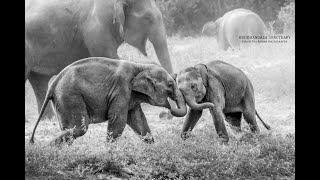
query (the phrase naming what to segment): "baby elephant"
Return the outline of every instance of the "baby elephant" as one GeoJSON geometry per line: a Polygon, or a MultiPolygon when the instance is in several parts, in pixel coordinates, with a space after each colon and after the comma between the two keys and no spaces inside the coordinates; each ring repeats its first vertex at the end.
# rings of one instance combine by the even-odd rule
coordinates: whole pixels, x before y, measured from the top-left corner
{"type": "Polygon", "coordinates": [[[184,139],[188,138],[189,134],[192,130],[201,116],[203,108],[204,109],[208,107],[212,116],[217,133],[221,137],[223,142],[228,142],[229,140],[224,121],[226,116],[228,122],[233,126],[240,130],[241,119],[242,113],[246,122],[250,125],[251,131],[259,133],[260,131],[256,121],[255,115],[257,115],[263,124],[267,129],[271,129],[268,125],[264,123],[257,113],[255,107],[254,92],[253,87],[249,79],[241,70],[230,64],[217,60],[218,61],[213,61],[207,64],[199,64],[193,67],[189,67],[179,72],[176,77],[178,87],[184,96],[186,102],[190,108],[184,123],[181,136],[184,139]]]}
{"type": "Polygon", "coordinates": [[[59,146],[63,142],[72,143],[74,139],[85,134],[88,128],[89,124],[108,121],[108,139],[113,140],[121,135],[127,123],[138,135],[141,135],[146,142],[153,142],[153,138],[147,135],[150,131],[146,118],[141,108],[140,103],[144,102],[149,104],[168,108],[174,116],[183,117],[187,112],[186,105],[183,96],[177,87],[175,80],[162,67],[151,64],[144,64],[134,63],[123,60],[116,60],[100,57],[91,57],[74,62],[61,71],[52,82],[49,86],[44,103],[41,109],[39,117],[33,131],[30,143],[34,143],[34,133],[46,106],[51,99],[62,131],[62,134],[53,141],[53,144],[59,146]],[[168,101],[168,97],[176,102],[176,104],[168,101]]]}

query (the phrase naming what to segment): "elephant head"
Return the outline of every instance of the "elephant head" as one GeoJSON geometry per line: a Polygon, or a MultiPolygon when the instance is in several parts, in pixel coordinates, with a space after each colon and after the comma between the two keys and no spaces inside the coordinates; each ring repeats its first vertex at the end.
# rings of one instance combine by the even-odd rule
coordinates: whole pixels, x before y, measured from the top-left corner
{"type": "Polygon", "coordinates": [[[206,36],[216,36],[218,33],[219,28],[219,24],[221,20],[221,18],[219,18],[219,19],[214,22],[215,21],[210,21],[205,24],[202,29],[202,34],[206,36]]]}
{"type": "Polygon", "coordinates": [[[177,86],[184,96],[186,102],[191,109],[200,110],[207,108],[214,107],[213,103],[207,102],[202,102],[207,92],[206,88],[208,84],[207,79],[208,79],[207,74],[207,70],[205,66],[203,65],[198,65],[196,66],[187,68],[179,72],[177,76],[177,86]]]}
{"type": "Polygon", "coordinates": [[[147,68],[145,68],[138,74],[134,77],[131,84],[132,90],[139,93],[143,95],[145,99],[145,101],[152,105],[164,107],[168,108],[173,115],[179,117],[185,116],[187,112],[186,104],[183,95],[177,87],[177,85],[175,81],[163,68],[156,65],[146,65],[147,68]],[[168,101],[168,97],[177,103],[175,104],[168,101]]]}
{"type": "Polygon", "coordinates": [[[173,73],[171,62],[167,45],[165,26],[164,25],[162,15],[156,4],[154,0],[116,0],[114,6],[114,22],[119,22],[119,32],[124,41],[133,46],[137,48],[143,54],[147,57],[146,46],[146,42],[148,38],[152,43],[160,63],[169,73],[173,73]]]}

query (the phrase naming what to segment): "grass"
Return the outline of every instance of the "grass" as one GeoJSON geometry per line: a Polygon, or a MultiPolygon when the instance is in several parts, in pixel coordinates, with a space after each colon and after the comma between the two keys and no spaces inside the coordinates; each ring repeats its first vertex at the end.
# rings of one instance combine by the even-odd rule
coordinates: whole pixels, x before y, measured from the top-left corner
{"type": "MultiPolygon", "coordinates": [[[[130,179],[295,179],[295,53],[294,34],[288,43],[254,45],[240,50],[221,51],[217,48],[217,44],[213,38],[186,38],[172,37],[168,39],[168,44],[173,66],[176,71],[196,64],[218,59],[232,64],[243,70],[251,80],[255,89],[256,107],[262,119],[271,126],[272,130],[268,131],[258,122],[262,133],[258,135],[250,133],[248,126],[245,122],[242,123],[243,133],[235,133],[227,125],[230,141],[228,145],[220,144],[209,111],[205,110],[189,139],[185,141],[181,140],[179,135],[181,130],[184,118],[175,117],[171,120],[161,119],[157,116],[164,108],[143,104],[143,110],[147,117],[150,128],[155,139],[155,144],[143,144],[130,128],[126,127],[123,134],[116,143],[106,143],[107,123],[90,125],[86,134],[75,141],[72,146],[64,146],[60,149],[47,146],[49,141],[60,134],[59,124],[56,119],[41,121],[36,132],[35,145],[31,146],[28,142],[38,114],[36,108],[36,104],[30,84],[26,84],[25,96],[26,116],[31,122],[25,124],[25,179],[105,179],[109,178],[130,179]]],[[[151,44],[147,43],[148,57],[144,57],[134,48],[126,44],[122,45],[118,51],[121,58],[137,62],[158,62],[151,44]]]]}

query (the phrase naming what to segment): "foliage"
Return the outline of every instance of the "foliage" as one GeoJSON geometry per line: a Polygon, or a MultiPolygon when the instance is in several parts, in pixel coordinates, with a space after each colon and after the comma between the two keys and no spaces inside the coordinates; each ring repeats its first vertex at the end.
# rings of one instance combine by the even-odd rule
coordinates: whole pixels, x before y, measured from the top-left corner
{"type": "Polygon", "coordinates": [[[284,32],[295,32],[295,4],[296,3],[292,2],[283,7],[281,7],[281,11],[280,9],[278,16],[279,21],[283,22],[284,26],[283,28],[284,32]]]}
{"type": "Polygon", "coordinates": [[[25,167],[26,179],[38,177],[55,177],[58,179],[85,179],[103,174],[120,178],[141,179],[196,179],[200,178],[209,179],[256,179],[280,178],[294,179],[295,171],[295,136],[292,134],[285,137],[275,137],[268,135],[253,135],[247,136],[238,140],[233,138],[227,146],[220,144],[215,133],[207,128],[206,129],[207,134],[200,133],[196,133],[197,137],[193,137],[185,142],[177,138],[177,134],[172,132],[154,135],[158,141],[152,145],[147,145],[134,138],[129,139],[133,143],[127,143],[128,139],[119,139],[116,147],[108,143],[102,150],[96,150],[94,154],[84,148],[72,146],[60,149],[50,148],[44,145],[26,146],[26,162],[25,167]]]}
{"type": "Polygon", "coordinates": [[[292,2],[292,0],[288,1],[289,0],[158,0],[157,4],[163,15],[164,22],[167,30],[167,34],[170,35],[178,34],[182,36],[197,35],[201,30],[204,24],[209,21],[214,20],[220,17],[227,12],[236,8],[245,8],[250,10],[258,14],[266,24],[273,21],[277,20],[278,13],[283,6],[288,2],[292,2]]]}

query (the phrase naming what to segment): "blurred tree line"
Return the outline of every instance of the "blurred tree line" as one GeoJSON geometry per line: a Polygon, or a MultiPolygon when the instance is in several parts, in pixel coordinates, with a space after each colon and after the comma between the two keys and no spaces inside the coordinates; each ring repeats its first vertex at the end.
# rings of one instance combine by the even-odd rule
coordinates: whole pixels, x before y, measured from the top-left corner
{"type": "Polygon", "coordinates": [[[182,36],[190,36],[199,35],[204,24],[209,21],[214,20],[222,16],[227,12],[234,9],[239,8],[243,8],[248,9],[258,14],[269,28],[278,33],[282,33],[285,27],[286,21],[289,16],[294,24],[294,8],[295,0],[156,0],[158,6],[162,13],[168,36],[169,35],[178,34],[182,36]],[[281,10],[284,11],[281,15],[278,14],[281,10]],[[290,5],[290,7],[286,9],[283,8],[290,5]],[[269,21],[272,26],[273,27],[269,27],[269,21]]]}

